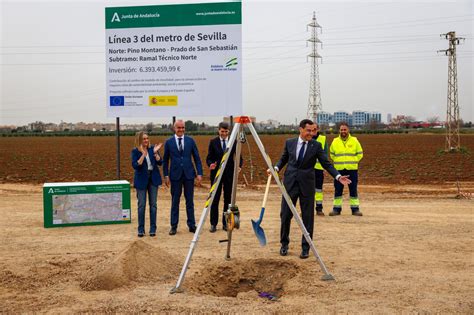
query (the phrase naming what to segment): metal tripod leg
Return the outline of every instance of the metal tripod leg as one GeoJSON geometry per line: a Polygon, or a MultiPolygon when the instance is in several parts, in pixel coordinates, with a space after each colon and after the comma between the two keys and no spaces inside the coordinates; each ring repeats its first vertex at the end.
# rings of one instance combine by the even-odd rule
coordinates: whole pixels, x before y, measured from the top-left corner
{"type": "Polygon", "coordinates": [[[217,188],[219,185],[223,175],[224,170],[227,164],[228,160],[239,130],[240,130],[240,125],[241,124],[237,123],[232,131],[229,141],[229,143],[225,151],[221,161],[216,175],[216,179],[210,189],[209,195],[207,199],[203,210],[195,233],[192,241],[191,242],[190,247],[179,277],[175,287],[170,290],[170,293],[174,293],[181,292],[181,286],[184,279],[194,251],[196,245],[199,239],[200,234],[206,218],[215,196],[217,188]]]}
{"type": "MultiPolygon", "coordinates": [[[[236,150],[234,160],[233,181],[232,186],[231,203],[230,203],[227,211],[230,212],[236,205],[236,195],[238,179],[241,152],[242,142],[243,125],[239,124],[238,133],[239,139],[235,141],[237,141],[236,150]]],[[[233,228],[227,226],[227,233],[228,237],[227,246],[226,257],[225,255],[226,260],[230,260],[230,253],[232,240],[232,236],[233,228]]],[[[233,158],[230,155],[229,158],[233,158]]],[[[237,130],[237,125],[235,127],[237,130]]]]}
{"type": "Polygon", "coordinates": [[[281,182],[278,175],[274,169],[271,161],[268,155],[265,150],[263,145],[254,128],[252,124],[246,124],[251,132],[258,147],[261,153],[264,158],[268,168],[269,169],[281,191],[284,198],[295,218],[302,231],[304,236],[317,260],[324,274],[322,277],[322,280],[335,280],[333,276],[329,273],[318,252],[307,230],[304,225],[302,220],[298,213],[289,196],[284,186],[281,182]]]}

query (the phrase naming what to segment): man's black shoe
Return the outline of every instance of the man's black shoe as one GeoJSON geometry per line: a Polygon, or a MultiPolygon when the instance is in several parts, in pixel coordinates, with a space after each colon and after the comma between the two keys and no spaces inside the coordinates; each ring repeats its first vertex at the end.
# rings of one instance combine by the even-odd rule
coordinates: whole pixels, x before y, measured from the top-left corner
{"type": "Polygon", "coordinates": [[[138,237],[141,237],[139,238],[144,237],[145,234],[143,233],[138,233],[138,237]]]}
{"type": "Polygon", "coordinates": [[[175,235],[177,233],[177,229],[175,227],[171,227],[170,232],[169,230],[169,235],[175,235]]]}
{"type": "Polygon", "coordinates": [[[288,245],[282,245],[280,249],[280,255],[283,256],[287,256],[288,254],[288,245]]]}
{"type": "Polygon", "coordinates": [[[194,227],[189,227],[189,232],[194,233],[196,232],[196,226],[192,226],[194,227]]]}
{"type": "Polygon", "coordinates": [[[300,258],[303,259],[307,259],[309,256],[309,250],[307,249],[303,249],[300,255],[300,258]]]}
{"type": "Polygon", "coordinates": [[[215,233],[216,231],[216,226],[215,225],[211,225],[211,227],[209,231],[212,233],[215,233]]]}
{"type": "Polygon", "coordinates": [[[156,235],[156,233],[149,233],[150,238],[151,237],[155,237],[156,235]]]}

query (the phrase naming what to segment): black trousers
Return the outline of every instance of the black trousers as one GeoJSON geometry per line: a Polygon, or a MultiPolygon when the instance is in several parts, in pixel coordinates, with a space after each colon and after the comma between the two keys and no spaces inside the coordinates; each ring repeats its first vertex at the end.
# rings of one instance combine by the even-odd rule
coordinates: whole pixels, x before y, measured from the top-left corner
{"type": "MultiPolygon", "coordinates": [[[[310,235],[311,239],[313,238],[314,216],[314,192],[306,197],[302,195],[299,188],[297,184],[287,191],[292,201],[293,205],[296,205],[297,200],[299,199],[301,210],[301,216],[305,227],[310,235]]],[[[293,215],[289,207],[286,202],[286,200],[282,197],[281,211],[280,215],[281,219],[281,224],[280,241],[282,245],[288,245],[290,241],[289,235],[291,222],[293,215]]],[[[302,237],[302,250],[309,250],[309,245],[303,235],[302,237]]]]}
{"type": "MultiPolygon", "coordinates": [[[[223,189],[224,193],[223,203],[224,201],[222,216],[222,222],[223,226],[227,226],[225,220],[223,213],[227,210],[229,205],[231,201],[232,190],[233,176],[233,172],[231,173],[224,173],[220,183],[217,188],[215,197],[211,206],[210,219],[210,224],[217,226],[219,219],[219,203],[222,192],[223,189]]],[[[215,177],[211,179],[211,186],[216,179],[215,177]]]]}

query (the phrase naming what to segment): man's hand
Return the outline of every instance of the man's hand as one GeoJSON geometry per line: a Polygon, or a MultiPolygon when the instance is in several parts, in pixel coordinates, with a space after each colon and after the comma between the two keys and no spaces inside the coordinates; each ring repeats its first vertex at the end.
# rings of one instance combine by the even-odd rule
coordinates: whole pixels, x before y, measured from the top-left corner
{"type": "Polygon", "coordinates": [[[352,182],[349,178],[349,175],[344,175],[346,176],[340,176],[339,178],[339,182],[344,185],[348,185],[352,182]]]}
{"type": "Polygon", "coordinates": [[[197,186],[201,186],[202,179],[202,175],[197,175],[197,186]]]}
{"type": "MultiPolygon", "coordinates": [[[[279,171],[278,167],[275,166],[274,169],[274,171],[278,173],[279,171]]],[[[270,176],[271,174],[271,173],[270,169],[267,169],[267,175],[270,176]]]]}
{"type": "Polygon", "coordinates": [[[209,168],[210,170],[214,170],[216,168],[217,164],[217,162],[213,162],[215,163],[210,164],[209,168]]]}
{"type": "Polygon", "coordinates": [[[165,176],[165,183],[166,187],[169,187],[170,185],[170,180],[168,176],[165,176]]]}

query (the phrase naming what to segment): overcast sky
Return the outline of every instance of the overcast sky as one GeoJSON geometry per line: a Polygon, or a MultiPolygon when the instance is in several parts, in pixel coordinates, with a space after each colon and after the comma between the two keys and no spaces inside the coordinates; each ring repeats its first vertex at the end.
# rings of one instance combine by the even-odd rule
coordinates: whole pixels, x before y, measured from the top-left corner
{"type": "MultiPolygon", "coordinates": [[[[243,106],[245,114],[255,116],[259,120],[274,119],[284,123],[292,123],[305,117],[308,103],[310,64],[305,57],[310,51],[305,42],[311,35],[306,26],[311,20],[312,12],[316,11],[318,23],[324,28],[319,36],[324,46],[319,51],[324,61],[319,67],[323,110],[328,112],[362,110],[381,112],[384,122],[388,113],[411,115],[420,120],[435,116],[445,119],[447,91],[448,58],[436,51],[449,48],[447,40],[439,38],[441,33],[456,31],[458,36],[467,38],[458,48],[459,105],[462,119],[474,122],[473,74],[474,70],[474,17],[473,0],[463,1],[374,1],[369,2],[315,1],[243,1],[243,106]]],[[[106,104],[104,7],[109,6],[180,3],[176,1],[40,1],[0,1],[1,18],[0,65],[1,72],[0,125],[10,124],[21,125],[38,120],[46,122],[114,122],[106,117],[106,104]]],[[[158,123],[172,120],[159,118],[124,119],[122,123],[154,122],[158,123]]],[[[178,117],[201,122],[217,123],[222,117],[178,117]]],[[[185,1],[190,2],[212,2],[208,1],[185,1]]]]}

